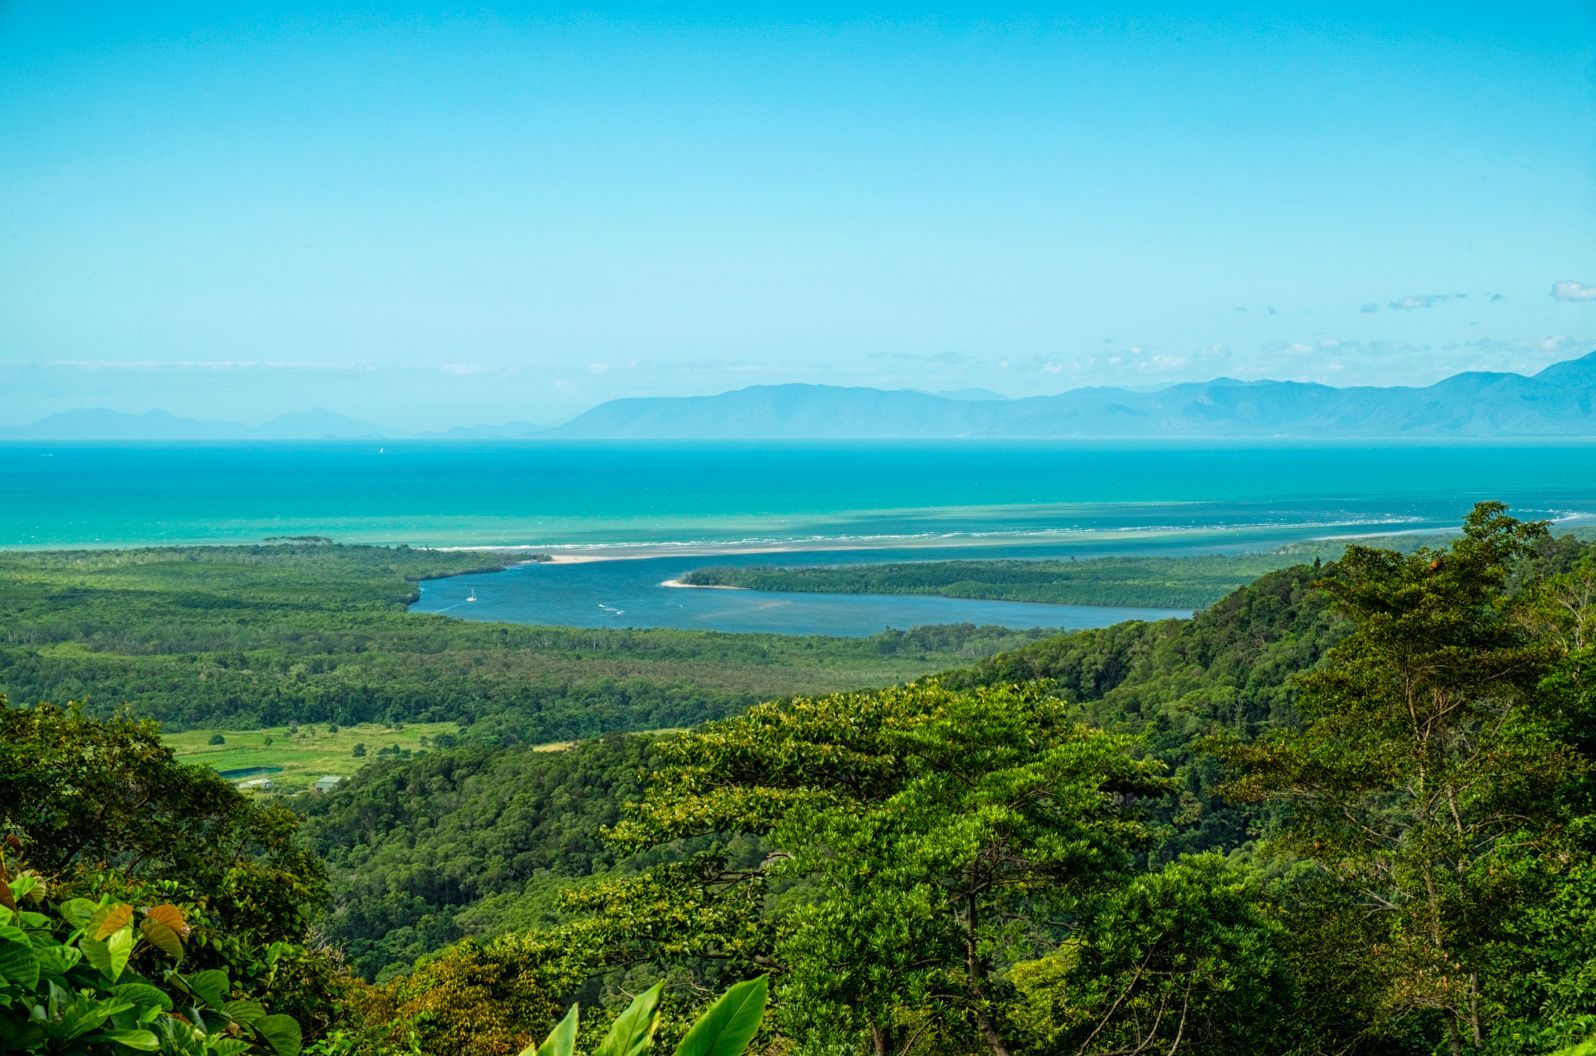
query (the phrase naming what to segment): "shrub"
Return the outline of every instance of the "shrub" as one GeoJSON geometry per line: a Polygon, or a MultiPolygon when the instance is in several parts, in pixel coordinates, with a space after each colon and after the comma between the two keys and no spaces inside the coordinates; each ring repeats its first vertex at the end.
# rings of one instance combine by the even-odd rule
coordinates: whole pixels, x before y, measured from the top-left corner
{"type": "Polygon", "coordinates": [[[288,1015],[269,1015],[257,1000],[231,997],[231,982],[225,969],[212,969],[187,974],[180,971],[190,928],[180,909],[167,903],[140,910],[106,896],[96,902],[78,897],[50,907],[45,879],[28,871],[11,878],[0,862],[0,1051],[95,1056],[142,1052],[176,1056],[264,1054],[296,1056],[302,1043],[299,1025],[288,1015]]]}

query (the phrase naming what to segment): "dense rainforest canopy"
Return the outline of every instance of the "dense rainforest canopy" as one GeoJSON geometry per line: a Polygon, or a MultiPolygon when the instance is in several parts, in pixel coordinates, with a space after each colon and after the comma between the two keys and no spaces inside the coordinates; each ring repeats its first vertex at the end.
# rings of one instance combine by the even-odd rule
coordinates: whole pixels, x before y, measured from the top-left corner
{"type": "MultiPolygon", "coordinates": [[[[172,759],[146,723],[45,707],[0,710],[0,817],[56,906],[65,897],[117,898],[145,913],[167,904],[193,926],[191,966],[226,971],[231,1000],[295,1019],[309,1053],[513,1054],[556,1029],[576,1001],[585,1008],[572,1045],[590,1052],[640,995],[662,994],[656,1044],[670,1049],[720,993],[745,980],[767,979],[770,1006],[752,1045],[771,1054],[942,1056],[1077,1054],[1548,1054],[1596,1036],[1596,825],[1591,667],[1596,631],[1596,553],[1483,504],[1449,545],[1402,553],[1354,545],[1338,561],[1274,571],[1186,620],[1059,635],[889,688],[787,693],[677,734],[609,734],[562,753],[480,743],[372,763],[335,792],[271,807],[172,759]]],[[[185,982],[160,974],[160,950],[138,947],[135,968],[181,998],[185,982]]],[[[31,927],[72,944],[82,936],[41,912],[31,927]]],[[[242,1004],[237,1037],[250,1042],[260,1016],[242,1004]]],[[[74,641],[57,626],[46,647],[74,641]]]]}

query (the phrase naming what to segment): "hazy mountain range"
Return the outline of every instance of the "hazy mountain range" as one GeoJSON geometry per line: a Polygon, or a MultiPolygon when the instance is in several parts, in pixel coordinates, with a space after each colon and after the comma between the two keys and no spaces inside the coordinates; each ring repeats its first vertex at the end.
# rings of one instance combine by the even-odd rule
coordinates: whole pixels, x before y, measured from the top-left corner
{"type": "Polygon", "coordinates": [[[0,428],[0,439],[85,440],[199,440],[356,438],[384,435],[383,429],[322,409],[281,415],[255,427],[234,422],[185,418],[156,409],[137,415],[97,407],[57,413],[26,426],[0,428]]]}
{"type": "Polygon", "coordinates": [[[1010,437],[1423,437],[1595,436],[1596,353],[1554,365],[1532,376],[1468,371],[1426,387],[1335,387],[1297,382],[1216,380],[1142,391],[1113,388],[1082,388],[1051,396],[1016,399],[953,398],[915,392],[809,385],[756,386],[709,397],[623,399],[604,403],[544,435],[557,438],[635,438],[1010,437]]]}
{"type": "Polygon", "coordinates": [[[1596,352],[1528,375],[1467,371],[1426,387],[1335,387],[1309,383],[1220,379],[1143,391],[1099,387],[1076,389],[1052,396],[1010,399],[984,389],[939,393],[801,384],[755,386],[713,396],[634,398],[610,400],[551,430],[526,422],[458,427],[440,432],[405,434],[322,410],[284,415],[258,426],[180,418],[158,410],[136,415],[101,409],[62,412],[25,427],[0,428],[0,439],[103,440],[295,439],[416,438],[429,439],[658,439],[1176,437],[1232,438],[1447,437],[1596,437],[1596,356],[1596,352]]]}

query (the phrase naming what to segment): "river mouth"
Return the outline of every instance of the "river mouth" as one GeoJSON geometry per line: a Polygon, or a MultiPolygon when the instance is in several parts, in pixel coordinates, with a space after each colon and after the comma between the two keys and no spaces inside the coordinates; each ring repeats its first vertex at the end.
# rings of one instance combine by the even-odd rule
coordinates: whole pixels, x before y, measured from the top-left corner
{"type": "MultiPolygon", "coordinates": [[[[950,553],[918,547],[910,552],[880,549],[731,553],[524,564],[502,570],[424,581],[411,611],[482,621],[618,629],[663,628],[729,632],[860,637],[921,626],[971,624],[1020,629],[1044,628],[1066,630],[1105,626],[1129,620],[1153,620],[1189,617],[1190,609],[1074,605],[981,600],[922,595],[802,593],[681,588],[669,585],[690,571],[710,565],[826,565],[972,557],[968,548],[950,553]]],[[[982,557],[1044,556],[1027,547],[984,550],[982,557]]]]}

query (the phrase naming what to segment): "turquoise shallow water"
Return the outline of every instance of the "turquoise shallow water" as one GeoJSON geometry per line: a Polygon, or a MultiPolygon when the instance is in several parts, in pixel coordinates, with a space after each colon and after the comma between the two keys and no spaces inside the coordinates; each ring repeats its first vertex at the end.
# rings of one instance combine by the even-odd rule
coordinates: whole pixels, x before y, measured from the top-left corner
{"type": "Polygon", "coordinates": [[[1272,445],[961,442],[927,443],[368,443],[0,444],[0,547],[26,547],[256,541],[275,534],[321,534],[348,541],[454,546],[525,545],[542,547],[675,542],[773,541],[797,544],[1024,539],[1096,546],[1159,539],[1159,545],[1225,545],[1348,531],[1451,526],[1477,498],[1503,498],[1534,517],[1596,511],[1596,446],[1585,444],[1272,445]]]}
{"type": "Polygon", "coordinates": [[[690,568],[722,561],[799,563],[969,556],[1038,556],[1259,550],[1297,539],[1453,528],[1475,500],[1508,500],[1522,516],[1584,521],[1596,512],[1596,444],[1513,444],[845,443],[370,443],[0,444],[0,546],[16,548],[256,542],[275,535],[325,535],[341,541],[461,547],[524,546],[560,553],[649,554],[645,559],[534,567],[426,584],[418,608],[462,617],[590,626],[667,626],[792,633],[869,634],[888,626],[959,622],[1076,627],[1172,613],[940,599],[672,590],[657,584],[690,568]],[[759,547],[782,549],[780,556],[703,555],[759,547]]]}

